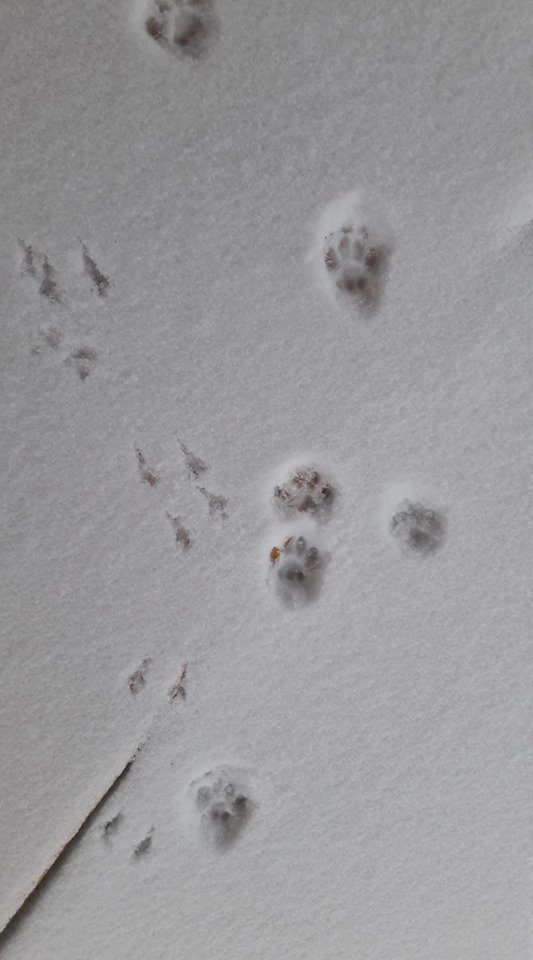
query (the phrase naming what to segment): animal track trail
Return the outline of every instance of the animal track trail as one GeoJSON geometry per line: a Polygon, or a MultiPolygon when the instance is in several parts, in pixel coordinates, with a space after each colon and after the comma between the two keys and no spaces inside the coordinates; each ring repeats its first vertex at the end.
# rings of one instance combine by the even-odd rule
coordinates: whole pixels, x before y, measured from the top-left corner
{"type": "MultiPolygon", "coordinates": [[[[167,509],[165,515],[169,521],[176,547],[181,552],[189,551],[193,544],[193,539],[190,532],[185,525],[181,517],[167,509]]],[[[137,462],[137,467],[141,482],[153,489],[160,485],[161,478],[158,472],[149,463],[142,449],[138,445],[134,445],[134,450],[137,462]]]]}
{"type": "MultiPolygon", "coordinates": [[[[21,264],[21,275],[31,277],[38,285],[38,294],[51,304],[60,304],[63,300],[63,292],[58,283],[56,271],[46,254],[39,251],[32,245],[18,238],[18,244],[23,256],[21,264]]],[[[86,344],[73,345],[69,353],[63,356],[64,363],[75,371],[82,382],[90,376],[98,359],[98,353],[96,349],[86,344]]],[[[84,274],[88,276],[100,297],[106,296],[110,285],[110,280],[100,269],[84,243],[80,239],[84,274]]],[[[65,330],[53,325],[39,329],[37,340],[29,349],[33,357],[41,355],[46,351],[57,351],[61,342],[65,337],[65,330]]]]}
{"type": "MultiPolygon", "coordinates": [[[[209,512],[210,517],[215,518],[228,519],[226,508],[228,504],[228,499],[221,495],[213,494],[204,486],[196,483],[197,490],[205,497],[208,502],[209,512]]],[[[208,471],[209,467],[203,460],[191,451],[181,439],[177,438],[178,444],[184,456],[187,467],[191,475],[195,481],[199,481],[201,476],[208,471]]]]}
{"type": "Polygon", "coordinates": [[[212,0],[140,0],[140,18],[143,30],[161,49],[174,56],[193,59],[198,59],[204,54],[215,31],[215,20],[212,0]]]}

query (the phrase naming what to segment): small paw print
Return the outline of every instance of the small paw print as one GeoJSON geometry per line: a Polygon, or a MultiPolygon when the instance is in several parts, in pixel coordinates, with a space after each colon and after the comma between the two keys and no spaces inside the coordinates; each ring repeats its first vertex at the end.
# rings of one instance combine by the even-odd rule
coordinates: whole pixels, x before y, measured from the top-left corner
{"type": "Polygon", "coordinates": [[[276,546],[270,551],[270,561],[278,592],[283,600],[293,607],[316,597],[320,587],[323,570],[323,558],[317,547],[309,544],[303,535],[287,537],[280,547],[276,546]]]}
{"type": "Polygon", "coordinates": [[[366,225],[357,226],[349,224],[343,226],[340,232],[331,234],[326,239],[328,244],[324,256],[325,268],[333,274],[336,286],[340,291],[353,296],[364,304],[371,304],[376,298],[379,275],[386,258],[386,249],[373,241],[366,225]]]}
{"type": "Polygon", "coordinates": [[[195,809],[200,821],[201,828],[205,835],[218,846],[227,846],[235,840],[249,819],[253,806],[249,794],[249,789],[244,772],[221,767],[207,772],[191,784],[193,792],[195,809]]]}
{"type": "Polygon", "coordinates": [[[435,552],[444,542],[446,531],[446,523],[444,515],[435,510],[425,507],[422,503],[404,500],[393,515],[390,524],[390,531],[403,549],[413,553],[424,554],[435,552]]]}
{"type": "Polygon", "coordinates": [[[282,484],[275,486],[273,496],[275,505],[282,514],[289,515],[304,513],[311,514],[317,516],[324,515],[330,511],[335,495],[332,485],[319,471],[311,467],[300,467],[291,473],[290,477],[282,484]]]}
{"type": "Polygon", "coordinates": [[[317,229],[317,238],[313,255],[318,261],[318,270],[330,296],[347,306],[354,305],[362,309],[374,308],[378,303],[392,245],[391,233],[380,210],[367,200],[357,191],[352,191],[329,204],[323,211],[317,229]]]}
{"type": "Polygon", "coordinates": [[[209,35],[210,6],[208,0],[148,0],[145,6],[144,28],[147,34],[163,48],[172,53],[182,53],[193,58],[197,57],[202,53],[209,35]]]}

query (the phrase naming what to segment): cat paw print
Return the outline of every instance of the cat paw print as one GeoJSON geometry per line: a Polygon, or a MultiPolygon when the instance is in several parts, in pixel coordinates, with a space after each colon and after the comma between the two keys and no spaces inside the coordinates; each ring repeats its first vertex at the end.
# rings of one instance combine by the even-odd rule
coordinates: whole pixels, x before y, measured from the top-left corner
{"type": "Polygon", "coordinates": [[[274,503],[279,512],[287,516],[299,514],[311,514],[317,518],[330,512],[335,496],[334,488],[328,479],[316,468],[308,466],[301,466],[291,472],[290,476],[282,483],[274,487],[273,497],[274,503]]]}
{"type": "Polygon", "coordinates": [[[325,268],[333,274],[336,286],[339,290],[357,298],[363,303],[370,304],[376,300],[379,271],[383,264],[386,250],[373,244],[366,225],[355,227],[351,225],[344,225],[339,234],[333,234],[328,237],[328,246],[324,255],[325,268]]]}
{"type": "Polygon", "coordinates": [[[212,30],[212,10],[210,0],[148,0],[144,0],[144,28],[147,34],[161,47],[170,53],[196,58],[204,52],[212,30]]]}
{"type": "Polygon", "coordinates": [[[286,538],[281,545],[273,547],[270,553],[271,572],[274,576],[274,580],[277,591],[281,599],[290,606],[296,606],[314,599],[318,594],[322,581],[324,562],[324,558],[317,546],[310,544],[303,535],[293,535],[286,538]]]}
{"type": "Polygon", "coordinates": [[[391,237],[382,217],[359,193],[354,191],[334,202],[325,209],[319,225],[316,248],[321,276],[330,295],[347,306],[354,305],[362,309],[376,308],[380,296],[391,248],[391,237]]]}
{"type": "Polygon", "coordinates": [[[419,502],[404,500],[394,512],[390,521],[390,532],[397,541],[402,549],[408,552],[424,555],[432,553],[441,547],[444,542],[446,533],[446,519],[443,513],[428,507],[419,502]]]}
{"type": "Polygon", "coordinates": [[[239,835],[251,816],[253,806],[250,796],[250,790],[245,773],[239,770],[222,767],[217,767],[192,782],[190,786],[190,792],[195,814],[201,830],[205,837],[218,847],[229,846],[239,835]]]}

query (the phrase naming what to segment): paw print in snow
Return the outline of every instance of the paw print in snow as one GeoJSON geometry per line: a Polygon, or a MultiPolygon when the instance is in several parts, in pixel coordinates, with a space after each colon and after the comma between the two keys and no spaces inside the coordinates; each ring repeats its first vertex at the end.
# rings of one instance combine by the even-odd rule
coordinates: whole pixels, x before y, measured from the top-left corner
{"type": "Polygon", "coordinates": [[[384,258],[384,252],[381,248],[370,245],[368,228],[364,225],[357,228],[348,225],[342,227],[340,234],[333,234],[327,239],[331,242],[324,255],[324,262],[327,269],[335,274],[335,282],[338,289],[359,298],[363,302],[369,303],[375,299],[377,275],[384,258]]]}
{"type": "Polygon", "coordinates": [[[172,53],[185,55],[194,58],[200,56],[204,49],[210,33],[211,7],[209,0],[150,0],[144,1],[144,27],[147,34],[163,48],[172,53]]]}
{"type": "Polygon", "coordinates": [[[67,357],[66,362],[74,367],[81,381],[85,381],[89,376],[94,365],[97,360],[98,356],[97,352],[91,348],[87,347],[81,347],[76,349],[67,357]]]}
{"type": "Polygon", "coordinates": [[[446,530],[446,523],[444,515],[419,503],[408,500],[404,500],[393,515],[390,522],[390,532],[397,540],[402,548],[412,553],[425,554],[435,552],[444,542],[446,530]]]}
{"type": "Polygon", "coordinates": [[[391,236],[382,216],[365,201],[358,192],[354,191],[335,201],[326,208],[319,224],[315,255],[319,261],[319,270],[329,295],[346,306],[354,305],[367,310],[377,305],[391,247],[391,236]]]}
{"type": "Polygon", "coordinates": [[[218,766],[192,782],[190,788],[195,812],[203,835],[217,846],[222,847],[230,845],[237,837],[251,816],[253,806],[246,776],[243,771],[218,766]]]}
{"type": "Polygon", "coordinates": [[[278,592],[282,599],[291,606],[297,606],[316,597],[320,588],[323,570],[323,558],[316,546],[310,546],[303,535],[286,537],[281,547],[275,546],[270,553],[270,561],[278,592]]]}
{"type": "Polygon", "coordinates": [[[275,505],[282,514],[293,515],[299,513],[306,513],[318,516],[324,516],[330,511],[334,498],[334,490],[330,482],[317,470],[311,467],[299,467],[291,473],[290,477],[282,484],[275,486],[273,496],[275,505]]]}

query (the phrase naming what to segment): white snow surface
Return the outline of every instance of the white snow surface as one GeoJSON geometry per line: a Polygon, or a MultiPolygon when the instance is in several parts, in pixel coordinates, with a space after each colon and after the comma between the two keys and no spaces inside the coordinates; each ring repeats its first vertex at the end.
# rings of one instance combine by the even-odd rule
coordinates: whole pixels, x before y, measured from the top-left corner
{"type": "Polygon", "coordinates": [[[532,960],[533,922],[531,573],[533,152],[533,17],[529,0],[417,0],[401,3],[213,1],[217,29],[198,58],[169,56],[142,31],[131,3],[1,0],[0,9],[2,424],[2,695],[0,699],[0,927],[4,926],[141,742],[146,742],[133,767],[2,943],[5,960],[149,960],[181,956],[202,960],[532,960]],[[382,297],[373,316],[347,315],[328,302],[306,260],[322,211],[352,189],[379,198],[395,240],[382,297]],[[266,486],[303,449],[321,464],[340,492],[320,537],[329,559],[317,600],[292,610],[279,603],[267,584],[268,554],[280,532],[266,486]],[[189,782],[214,765],[240,768],[254,784],[254,812],[230,848],[217,850],[183,827],[180,802],[189,782]],[[431,557],[412,557],[399,550],[382,519],[390,490],[432,490],[446,511],[446,542],[431,557]],[[146,681],[132,694],[127,679],[147,657],[146,681]],[[20,242],[35,251],[35,277],[25,270],[20,242]],[[209,468],[195,477],[180,442],[209,468]],[[135,448],[141,450],[155,482],[142,482],[135,448]],[[83,250],[110,283],[99,291],[83,250]],[[179,517],[191,540],[178,542],[170,518],[179,517]],[[186,666],[184,694],[168,697],[186,666]],[[38,292],[52,277],[59,300],[38,292]],[[105,837],[102,824],[121,811],[114,830],[105,837]],[[140,856],[133,851],[149,835],[151,844],[140,856]]]}

